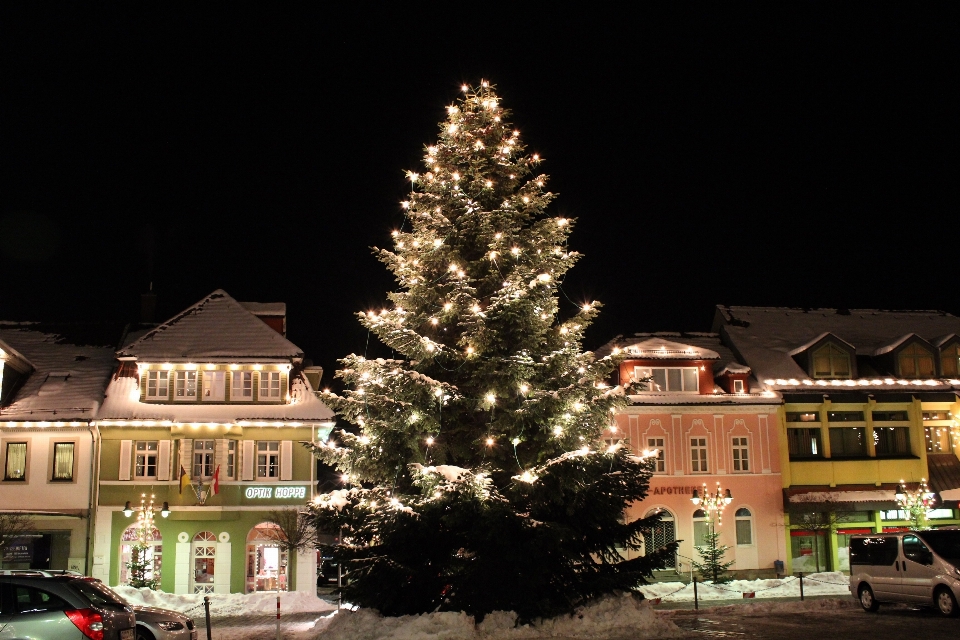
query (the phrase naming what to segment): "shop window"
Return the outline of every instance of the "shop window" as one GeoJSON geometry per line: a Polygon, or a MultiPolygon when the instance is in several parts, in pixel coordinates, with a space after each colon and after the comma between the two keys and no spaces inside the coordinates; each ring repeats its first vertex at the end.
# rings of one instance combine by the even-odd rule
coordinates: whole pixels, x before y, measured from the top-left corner
{"type": "Polygon", "coordinates": [[[280,474],[280,441],[257,441],[257,479],[278,479],[280,474]]]}
{"type": "Polygon", "coordinates": [[[922,411],[922,421],[939,420],[948,420],[952,419],[952,413],[945,410],[939,411],[922,411]]]}
{"type": "Polygon", "coordinates": [[[707,445],[707,438],[690,438],[691,462],[691,471],[694,473],[708,473],[707,445]]]}
{"type": "Polygon", "coordinates": [[[821,441],[821,430],[818,428],[787,428],[787,433],[789,454],[791,459],[800,458],[818,458],[823,456],[821,441]]]}
{"type": "Polygon", "coordinates": [[[259,400],[279,400],[281,397],[281,376],[280,372],[272,372],[262,371],[260,374],[260,381],[259,400]]]}
{"type": "Polygon", "coordinates": [[[733,470],[736,472],[749,472],[749,466],[748,437],[733,437],[732,442],[733,470]]]}
{"type": "Polygon", "coordinates": [[[652,552],[676,541],[675,518],[671,512],[665,509],[656,509],[646,513],[645,518],[658,514],[660,515],[660,520],[655,526],[643,532],[645,554],[647,551],[652,552]]]}
{"type": "Polygon", "coordinates": [[[215,440],[193,440],[193,478],[208,478],[213,476],[214,472],[214,462],[215,440]]]}
{"type": "Polygon", "coordinates": [[[698,509],[693,514],[693,524],[694,546],[703,546],[707,544],[707,536],[710,532],[711,522],[706,512],[702,509],[698,509]]]}
{"type": "Polygon", "coordinates": [[[158,441],[136,441],[136,454],[135,477],[142,479],[156,479],[157,475],[157,469],[158,441]]]}
{"type": "Polygon", "coordinates": [[[941,359],[942,375],[950,377],[957,377],[960,373],[960,349],[960,345],[954,344],[946,348],[941,353],[941,359]]]}
{"type": "Polygon", "coordinates": [[[169,371],[147,371],[146,400],[167,400],[169,397],[169,371]]]}
{"type": "Polygon", "coordinates": [[[928,426],[924,428],[925,436],[925,444],[927,453],[948,453],[953,452],[951,428],[945,426],[939,427],[928,426]]]}
{"type": "Polygon", "coordinates": [[[247,538],[246,593],[265,591],[287,591],[287,585],[288,552],[282,549],[279,543],[285,539],[283,532],[277,524],[264,522],[253,528],[247,538]]]}
{"type": "Polygon", "coordinates": [[[909,427],[875,427],[873,430],[877,456],[885,456],[910,455],[909,431],[909,427]]]}
{"type": "Polygon", "coordinates": [[[74,465],[75,443],[71,442],[54,442],[52,471],[51,480],[61,482],[71,482],[74,477],[74,465]]]}
{"type": "Polygon", "coordinates": [[[176,375],[174,399],[180,401],[191,401],[197,399],[197,371],[177,371],[176,375]]]}
{"type": "Polygon", "coordinates": [[[876,422],[905,422],[909,420],[908,413],[907,411],[872,411],[872,419],[876,422]]]}
{"type": "Polygon", "coordinates": [[[697,392],[699,388],[699,371],[697,367],[653,367],[635,367],[635,379],[652,378],[647,384],[647,391],[654,392],[697,392]]]}
{"type": "Polygon", "coordinates": [[[128,566],[135,558],[135,554],[143,553],[147,563],[147,568],[144,576],[146,580],[159,579],[161,575],[162,561],[162,537],[158,529],[154,527],[151,531],[147,531],[136,523],[127,527],[121,535],[119,570],[119,578],[120,584],[127,584],[131,578],[128,566]],[[145,547],[140,549],[136,547],[145,547]]]}
{"type": "Polygon", "coordinates": [[[665,473],[665,438],[647,438],[647,446],[649,450],[658,450],[654,465],[654,473],[665,473]]]}
{"type": "Polygon", "coordinates": [[[828,343],[815,351],[813,354],[813,377],[818,378],[850,378],[852,375],[852,371],[849,353],[833,344],[828,343]]]}
{"type": "Polygon", "coordinates": [[[209,531],[201,531],[194,536],[192,544],[193,569],[192,578],[192,593],[197,594],[214,594],[214,584],[216,553],[216,535],[209,531]]]}
{"type": "Polygon", "coordinates": [[[253,376],[252,372],[246,371],[234,371],[231,375],[231,401],[251,401],[253,398],[253,376]]]}
{"type": "Polygon", "coordinates": [[[6,444],[5,457],[5,470],[4,479],[7,481],[26,481],[27,473],[27,442],[9,442],[6,444]]]}
{"type": "Polygon", "coordinates": [[[830,435],[831,457],[865,457],[867,453],[865,432],[865,428],[861,427],[845,427],[839,428],[835,427],[830,429],[830,435]]]}
{"type": "Polygon", "coordinates": [[[202,400],[212,402],[221,402],[225,400],[225,371],[204,371],[202,381],[202,400]]]}
{"type": "Polygon", "coordinates": [[[752,514],[749,509],[742,507],[735,512],[736,541],[737,545],[753,545],[752,524],[752,514]]]}
{"type": "Polygon", "coordinates": [[[914,343],[907,346],[898,354],[898,360],[901,377],[908,378],[930,378],[936,376],[933,354],[919,344],[914,343]]]}
{"type": "Polygon", "coordinates": [[[826,546],[825,532],[817,530],[795,530],[790,532],[791,540],[792,565],[794,572],[812,573],[826,570],[828,564],[826,546]]]}
{"type": "Polygon", "coordinates": [[[833,411],[828,413],[828,421],[832,423],[847,422],[865,422],[864,412],[860,411],[833,411]]]}
{"type": "Polygon", "coordinates": [[[786,412],[786,422],[819,422],[820,418],[818,412],[786,412]]]}

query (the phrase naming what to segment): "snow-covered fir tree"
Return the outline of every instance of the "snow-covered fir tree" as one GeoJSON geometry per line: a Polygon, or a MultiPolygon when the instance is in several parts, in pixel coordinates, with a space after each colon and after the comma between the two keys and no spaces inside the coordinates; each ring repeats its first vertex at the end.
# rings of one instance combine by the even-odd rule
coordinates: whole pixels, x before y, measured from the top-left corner
{"type": "Polygon", "coordinates": [[[394,359],[369,359],[353,354],[341,360],[345,393],[322,396],[351,427],[339,431],[314,453],[343,472],[344,488],[319,497],[312,506],[320,527],[343,535],[333,554],[351,573],[344,595],[348,601],[394,616],[440,610],[464,611],[479,618],[492,610],[514,610],[524,619],[557,615],[609,592],[632,589],[673,558],[674,546],[637,555],[643,535],[658,519],[624,522],[624,508],[645,496],[651,472],[649,461],[602,439],[614,412],[625,403],[624,389],[606,384],[619,356],[599,358],[581,349],[582,336],[599,309],[595,301],[561,310],[560,283],[579,256],[566,245],[574,221],[545,212],[552,199],[538,154],[529,154],[494,88],[484,81],[479,87],[463,86],[463,95],[448,109],[437,142],[425,148],[424,168],[407,174],[414,188],[403,205],[406,223],[392,235],[393,249],[374,249],[398,281],[384,309],[360,313],[360,322],[398,356],[394,359]],[[635,551],[626,561],[621,550],[635,551]]]}

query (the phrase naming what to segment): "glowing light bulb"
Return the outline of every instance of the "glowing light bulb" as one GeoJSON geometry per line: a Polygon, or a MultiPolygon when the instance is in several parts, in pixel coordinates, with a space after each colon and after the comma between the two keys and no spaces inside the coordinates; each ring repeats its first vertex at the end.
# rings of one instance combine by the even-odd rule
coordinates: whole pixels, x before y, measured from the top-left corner
{"type": "Polygon", "coordinates": [[[456,132],[458,128],[456,124],[450,124],[448,128],[448,133],[452,134],[456,132]]]}
{"type": "Polygon", "coordinates": [[[485,186],[489,188],[492,187],[493,184],[491,180],[490,182],[489,180],[485,182],[485,186]]]}
{"type": "Polygon", "coordinates": [[[563,428],[559,426],[555,426],[553,430],[553,433],[558,436],[562,435],[563,433],[563,428]]]}
{"type": "Polygon", "coordinates": [[[588,302],[587,304],[584,304],[582,308],[584,310],[582,311],[587,311],[591,310],[592,307],[591,306],[588,302]]]}
{"type": "Polygon", "coordinates": [[[496,398],[494,394],[492,393],[488,393],[485,397],[486,401],[491,404],[495,403],[496,402],[496,398]]]}
{"type": "Polygon", "coordinates": [[[465,85],[462,85],[461,89],[463,92],[467,92],[468,90],[468,85],[464,84],[465,85]]]}
{"type": "Polygon", "coordinates": [[[499,240],[500,239],[502,238],[502,233],[498,232],[499,233],[496,233],[494,237],[499,240]]]}
{"type": "Polygon", "coordinates": [[[419,174],[415,172],[411,172],[408,174],[411,181],[412,182],[416,182],[419,177],[419,174]]]}
{"type": "Polygon", "coordinates": [[[491,446],[494,444],[494,440],[492,437],[488,437],[486,440],[486,444],[487,446],[491,446]]]}
{"type": "Polygon", "coordinates": [[[551,277],[549,274],[540,274],[536,277],[542,282],[546,282],[550,281],[551,277]]]}
{"type": "Polygon", "coordinates": [[[433,242],[434,247],[438,247],[442,245],[442,240],[440,239],[435,239],[433,242]]]}
{"type": "Polygon", "coordinates": [[[438,324],[438,319],[435,317],[431,317],[430,320],[431,324],[436,325],[438,324]]]}
{"type": "Polygon", "coordinates": [[[455,181],[459,181],[460,177],[460,175],[458,172],[454,172],[452,175],[452,179],[455,181]]]}
{"type": "Polygon", "coordinates": [[[511,442],[515,446],[519,445],[521,441],[520,438],[516,437],[514,438],[513,438],[511,442]]]}
{"type": "Polygon", "coordinates": [[[435,349],[434,345],[431,343],[427,343],[426,348],[428,352],[433,352],[435,349]]]}
{"type": "Polygon", "coordinates": [[[496,251],[491,251],[489,255],[490,255],[490,259],[492,260],[496,259],[497,255],[498,255],[496,251]]]}
{"type": "Polygon", "coordinates": [[[437,147],[435,146],[430,146],[432,147],[428,147],[428,151],[429,155],[435,155],[437,152],[437,147]]]}
{"type": "Polygon", "coordinates": [[[449,271],[454,272],[458,270],[458,265],[454,263],[451,263],[449,266],[449,271]]]}
{"type": "Polygon", "coordinates": [[[520,388],[520,392],[526,394],[529,390],[529,386],[526,384],[521,384],[519,388],[520,388]]]}
{"type": "MultiPolygon", "coordinates": [[[[558,227],[559,226],[565,226],[568,222],[568,220],[564,218],[561,218],[557,220],[558,227]]],[[[538,183],[538,187],[539,185],[541,183],[538,183]]]]}
{"type": "Polygon", "coordinates": [[[524,203],[529,203],[530,200],[529,197],[525,196],[522,199],[524,203]]]}
{"type": "Polygon", "coordinates": [[[517,247],[513,247],[512,249],[511,247],[511,252],[513,255],[517,255],[520,253],[520,249],[517,247]]]}
{"type": "Polygon", "coordinates": [[[431,447],[434,442],[434,438],[431,436],[426,438],[426,444],[431,447]]]}
{"type": "Polygon", "coordinates": [[[466,350],[466,352],[468,355],[472,355],[474,353],[474,349],[472,346],[468,346],[466,350]]]}
{"type": "Polygon", "coordinates": [[[482,87],[486,88],[489,86],[487,81],[482,81],[481,83],[482,87]]]}
{"type": "Polygon", "coordinates": [[[540,159],[540,158],[538,154],[534,154],[532,157],[535,162],[539,161],[540,159]]]}
{"type": "Polygon", "coordinates": [[[560,333],[563,334],[567,334],[569,330],[568,329],[567,327],[561,327],[560,329],[560,333]]]}
{"type": "Polygon", "coordinates": [[[401,207],[404,209],[408,209],[410,205],[411,204],[407,201],[403,201],[402,203],[401,201],[401,207]]]}
{"type": "Polygon", "coordinates": [[[475,304],[472,308],[472,311],[475,313],[480,313],[481,309],[480,306],[475,304]]]}

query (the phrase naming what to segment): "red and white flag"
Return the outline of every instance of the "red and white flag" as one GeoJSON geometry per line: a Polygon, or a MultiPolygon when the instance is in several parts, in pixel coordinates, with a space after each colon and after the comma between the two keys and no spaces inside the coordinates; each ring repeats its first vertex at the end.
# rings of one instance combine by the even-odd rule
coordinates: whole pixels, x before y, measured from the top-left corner
{"type": "Polygon", "coordinates": [[[219,476],[220,466],[218,465],[213,476],[212,483],[212,490],[214,495],[218,494],[220,490],[219,480],[219,476]]]}

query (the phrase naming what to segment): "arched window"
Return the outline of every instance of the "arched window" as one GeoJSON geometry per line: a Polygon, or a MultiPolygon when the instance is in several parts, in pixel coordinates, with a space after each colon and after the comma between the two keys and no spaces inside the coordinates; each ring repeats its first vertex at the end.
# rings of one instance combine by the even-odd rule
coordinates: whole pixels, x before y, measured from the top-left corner
{"type": "Polygon", "coordinates": [[[247,546],[246,589],[248,593],[259,591],[287,591],[288,552],[278,544],[285,539],[285,535],[280,527],[274,523],[264,522],[254,527],[247,536],[247,546]]]}
{"type": "Polygon", "coordinates": [[[142,552],[149,564],[144,576],[145,580],[160,579],[162,563],[162,537],[158,529],[154,527],[150,535],[141,537],[141,527],[136,523],[126,528],[121,536],[119,571],[119,584],[128,584],[131,577],[130,570],[127,565],[134,559],[135,547],[145,543],[146,547],[142,552]]]}
{"type": "Polygon", "coordinates": [[[850,378],[852,375],[852,370],[850,362],[850,355],[845,351],[833,344],[827,343],[813,353],[813,377],[818,378],[850,378]]]}
{"type": "Polygon", "coordinates": [[[925,377],[929,378],[935,376],[935,368],[933,354],[928,350],[918,344],[914,343],[906,347],[900,352],[899,356],[900,376],[907,378],[918,378],[925,377]]]}
{"type": "Polygon", "coordinates": [[[749,509],[742,507],[736,510],[735,516],[736,538],[737,545],[752,545],[752,514],[749,509]]]}
{"type": "Polygon", "coordinates": [[[943,375],[953,377],[960,375],[960,345],[952,344],[945,348],[941,353],[941,363],[943,375]]]}
{"type": "Polygon", "coordinates": [[[645,518],[660,513],[660,521],[652,528],[644,532],[644,550],[652,552],[668,544],[676,541],[675,523],[675,519],[672,513],[665,509],[655,509],[646,513],[645,518]]]}
{"type": "Polygon", "coordinates": [[[211,531],[201,531],[194,536],[192,544],[193,569],[192,578],[192,592],[196,594],[214,593],[214,583],[217,537],[211,531]]]}
{"type": "Polygon", "coordinates": [[[693,514],[694,546],[702,546],[707,544],[707,536],[710,532],[711,521],[706,512],[702,509],[697,509],[693,514]]]}

